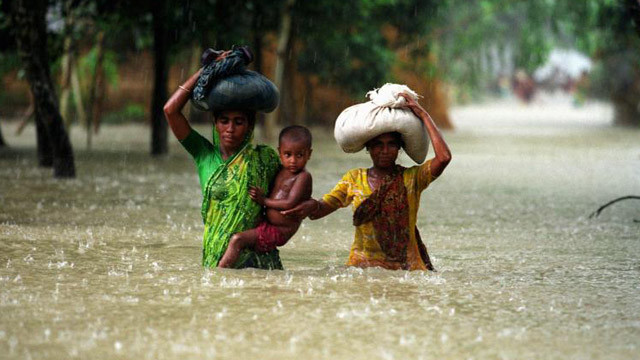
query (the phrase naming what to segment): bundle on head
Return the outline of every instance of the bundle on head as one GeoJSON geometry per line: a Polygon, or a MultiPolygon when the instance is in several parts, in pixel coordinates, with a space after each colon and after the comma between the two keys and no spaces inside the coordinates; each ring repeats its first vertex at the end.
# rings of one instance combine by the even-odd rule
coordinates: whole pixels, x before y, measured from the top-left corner
{"type": "Polygon", "coordinates": [[[398,94],[405,93],[417,100],[419,95],[405,85],[393,84],[386,84],[380,88],[368,92],[367,96],[370,101],[352,106],[344,110],[337,118],[334,129],[334,137],[344,152],[351,153],[357,152],[363,149],[368,141],[384,133],[396,132],[400,133],[404,144],[403,148],[409,157],[417,163],[422,163],[426,158],[428,150],[429,140],[424,124],[411,110],[405,107],[407,100],[398,94]]]}
{"type": "Polygon", "coordinates": [[[192,102],[198,109],[208,111],[237,110],[271,112],[277,107],[279,100],[279,93],[277,87],[268,79],[259,73],[245,69],[247,65],[253,60],[253,55],[248,47],[235,47],[223,58],[219,57],[224,52],[207,48],[200,59],[204,66],[192,95],[192,102]]]}

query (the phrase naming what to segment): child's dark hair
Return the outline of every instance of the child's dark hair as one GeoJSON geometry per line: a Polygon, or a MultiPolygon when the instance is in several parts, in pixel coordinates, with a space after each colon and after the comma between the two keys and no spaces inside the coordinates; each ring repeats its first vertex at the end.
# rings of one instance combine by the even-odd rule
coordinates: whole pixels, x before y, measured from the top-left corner
{"type": "Polygon", "coordinates": [[[306,127],[298,125],[294,125],[283,128],[280,133],[279,138],[279,144],[285,139],[296,142],[302,142],[306,147],[311,148],[312,144],[312,136],[310,131],[306,127]]]}

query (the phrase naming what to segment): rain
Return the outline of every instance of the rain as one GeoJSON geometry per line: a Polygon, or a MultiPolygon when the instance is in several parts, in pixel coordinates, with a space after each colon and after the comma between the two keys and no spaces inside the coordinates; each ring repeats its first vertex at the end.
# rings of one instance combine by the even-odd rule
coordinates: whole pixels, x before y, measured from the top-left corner
{"type": "MultiPolygon", "coordinates": [[[[55,168],[68,159],[49,149],[55,163],[42,166],[38,130],[39,103],[31,93],[27,65],[20,55],[17,30],[10,27],[24,1],[0,2],[0,73],[4,86],[0,96],[0,349],[5,359],[141,358],[146,359],[212,358],[217,359],[540,359],[630,359],[639,357],[640,317],[640,97],[639,53],[628,50],[640,46],[640,5],[589,0],[584,7],[565,0],[522,5],[504,1],[379,1],[375,2],[217,1],[182,3],[166,0],[160,11],[150,2],[50,1],[41,16],[47,24],[48,60],[61,125],[72,147],[72,168],[55,168]],[[334,139],[334,120],[346,107],[365,101],[365,93],[388,82],[404,83],[423,96],[418,100],[433,117],[454,157],[444,173],[422,193],[417,225],[437,271],[413,271],[345,266],[355,236],[350,207],[318,220],[305,219],[291,240],[279,249],[284,270],[203,268],[202,193],[194,161],[165,123],[153,118],[158,55],[165,59],[165,94],[159,108],[197,68],[205,48],[224,49],[249,44],[257,60],[250,66],[280,86],[279,109],[257,119],[255,143],[278,147],[277,131],[290,124],[306,125],[313,133],[313,153],[306,167],[313,177],[313,199],[322,198],[351,169],[372,166],[369,152],[344,153],[334,139]],[[64,80],[64,56],[70,56],[69,74],[78,73],[79,88],[64,80]],[[154,17],[164,20],[164,38],[154,32],[154,17]],[[620,26],[602,29],[603,13],[620,26]],[[164,39],[165,53],[159,55],[153,39],[164,39]],[[613,43],[612,36],[625,37],[625,45],[613,43]],[[628,196],[593,215],[602,205],[628,196]],[[67,33],[75,45],[64,50],[67,33]],[[93,68],[102,80],[93,87],[93,68]],[[66,90],[67,107],[59,105],[66,90]],[[291,29],[283,40],[282,25],[291,29]]],[[[189,106],[187,118],[195,130],[211,141],[213,128],[210,115],[189,106]]],[[[416,164],[402,150],[397,162],[408,168],[416,164]]]]}

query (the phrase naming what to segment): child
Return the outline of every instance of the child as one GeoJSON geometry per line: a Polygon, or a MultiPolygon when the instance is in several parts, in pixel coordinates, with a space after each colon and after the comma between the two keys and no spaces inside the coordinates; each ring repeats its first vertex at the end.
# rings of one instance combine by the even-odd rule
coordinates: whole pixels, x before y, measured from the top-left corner
{"type": "Polygon", "coordinates": [[[312,136],[307,128],[300,126],[289,126],[282,130],[279,136],[279,142],[278,151],[282,166],[275,179],[273,187],[268,198],[265,197],[262,189],[253,187],[249,190],[250,197],[256,202],[266,208],[267,219],[259,224],[256,228],[235,234],[231,238],[227,249],[217,267],[231,267],[237,259],[242,249],[252,247],[259,252],[267,252],[284,245],[296,232],[302,220],[285,217],[279,211],[291,209],[303,201],[310,199],[312,191],[312,176],[305,170],[305,166],[311,155],[312,136]]]}

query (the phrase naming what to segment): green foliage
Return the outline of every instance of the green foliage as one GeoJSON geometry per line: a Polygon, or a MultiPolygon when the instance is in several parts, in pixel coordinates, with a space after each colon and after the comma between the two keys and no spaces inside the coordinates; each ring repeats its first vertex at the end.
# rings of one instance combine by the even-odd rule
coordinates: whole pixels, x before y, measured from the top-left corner
{"type": "Polygon", "coordinates": [[[128,103],[125,107],[118,111],[112,112],[103,116],[102,121],[105,123],[115,124],[119,124],[129,122],[143,122],[146,118],[145,106],[143,104],[135,103],[128,103]]]}
{"type": "MultiPolygon", "coordinates": [[[[390,25],[397,29],[399,33],[399,42],[398,46],[406,45],[412,42],[417,37],[427,35],[441,24],[442,16],[447,9],[446,1],[428,0],[397,0],[393,1],[377,1],[375,6],[370,9],[371,15],[367,15],[374,18],[382,23],[390,25]]],[[[430,47],[431,43],[425,43],[426,48],[430,47]]]]}
{"type": "Polygon", "coordinates": [[[9,9],[9,4],[7,0],[0,0],[0,51],[15,50],[15,44],[11,36],[10,21],[8,13],[9,9]]]}
{"type": "MultiPolygon", "coordinates": [[[[361,0],[349,1],[335,0],[313,1],[297,0],[293,8],[293,25],[292,38],[297,44],[297,69],[306,74],[317,75],[323,83],[333,85],[360,96],[365,90],[393,80],[390,74],[398,52],[406,50],[410,59],[436,59],[405,64],[410,69],[431,77],[440,77],[453,84],[462,98],[472,98],[493,84],[493,75],[484,71],[488,49],[496,48],[507,53],[516,68],[531,72],[545,61],[550,50],[555,47],[577,47],[601,62],[601,74],[616,74],[604,78],[600,85],[613,88],[624,82],[626,68],[640,69],[640,51],[627,51],[640,48],[640,39],[633,31],[633,23],[623,1],[609,0],[549,0],[527,1],[497,0],[361,0]],[[392,40],[383,31],[391,27],[398,32],[392,40]]],[[[153,43],[153,16],[159,16],[168,29],[168,41],[171,57],[184,58],[194,45],[226,49],[235,44],[248,44],[256,50],[267,33],[277,34],[285,0],[218,0],[196,1],[158,0],[85,0],[73,2],[72,14],[81,20],[74,30],[80,44],[90,43],[98,31],[105,31],[105,68],[107,79],[114,86],[117,82],[118,63],[133,52],[152,49],[153,43]]],[[[50,40],[52,63],[61,53],[62,34],[55,34],[50,40]]],[[[79,62],[86,75],[95,63],[95,48],[79,62]]],[[[0,74],[16,64],[9,58],[1,55],[0,74]]],[[[51,8],[64,16],[63,0],[50,0],[51,8]]],[[[8,26],[0,10],[0,34],[4,34],[8,26]]],[[[11,48],[10,44],[2,40],[0,51],[11,48]]],[[[6,1],[0,0],[0,8],[5,8],[6,1]]]]}
{"type": "Polygon", "coordinates": [[[9,72],[19,68],[20,66],[20,59],[16,53],[0,53],[0,79],[2,78],[9,72]]]}
{"type": "MultiPolygon", "coordinates": [[[[118,86],[118,66],[116,60],[116,54],[112,51],[107,50],[104,54],[103,63],[102,61],[105,77],[105,78],[111,86],[116,87],[118,86]]],[[[88,79],[92,77],[96,65],[97,57],[97,47],[94,46],[86,55],[80,58],[79,63],[79,67],[82,74],[88,79]]]]}
{"type": "MultiPolygon", "coordinates": [[[[544,62],[553,44],[550,28],[550,18],[554,1],[516,2],[504,0],[485,0],[477,2],[471,2],[460,0],[451,0],[449,4],[449,11],[447,17],[448,30],[441,36],[442,48],[440,55],[440,64],[445,70],[450,61],[454,59],[468,64],[478,57],[482,51],[491,46],[508,47],[512,49],[516,67],[531,71],[544,62]]],[[[457,72],[452,73],[455,81],[465,81],[455,77],[457,72]]]]}
{"type": "Polygon", "coordinates": [[[629,106],[625,111],[631,117],[640,117],[637,107],[640,91],[636,84],[640,82],[640,32],[638,28],[640,5],[633,0],[616,1],[612,0],[552,0],[521,2],[502,0],[486,0],[471,2],[460,0],[451,0],[446,2],[448,6],[447,16],[451,31],[443,32],[438,49],[439,67],[458,88],[484,89],[491,85],[490,79],[477,76],[476,60],[488,46],[508,46],[512,51],[516,67],[531,72],[545,61],[552,47],[577,48],[590,56],[596,63],[591,77],[591,86],[599,95],[613,100],[616,106],[629,106]]]}
{"type": "Polygon", "coordinates": [[[317,74],[325,82],[338,85],[354,94],[362,95],[363,89],[370,89],[378,86],[389,78],[389,72],[395,54],[386,46],[385,40],[380,32],[382,21],[373,15],[380,4],[387,5],[385,1],[344,2],[340,1],[302,2],[297,3],[294,11],[296,38],[303,40],[304,46],[298,58],[298,69],[303,72],[317,74]]]}
{"type": "MultiPolygon", "coordinates": [[[[637,104],[640,96],[639,89],[633,86],[634,82],[640,82],[640,38],[636,29],[640,24],[635,24],[629,8],[625,6],[625,1],[601,0],[577,1],[557,0],[553,21],[558,24],[558,36],[562,38],[574,39],[579,49],[590,55],[596,62],[595,66],[591,75],[591,94],[605,98],[626,98],[625,102],[637,104]]],[[[636,116],[640,116],[636,108],[636,116]]]]}

